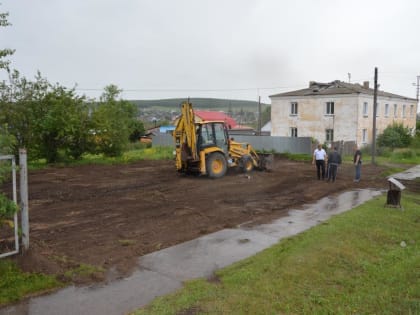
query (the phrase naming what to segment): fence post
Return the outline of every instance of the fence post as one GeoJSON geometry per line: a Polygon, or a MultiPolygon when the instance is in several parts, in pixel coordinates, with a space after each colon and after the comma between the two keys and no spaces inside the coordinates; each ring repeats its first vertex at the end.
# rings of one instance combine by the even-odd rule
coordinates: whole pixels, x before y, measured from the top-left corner
{"type": "Polygon", "coordinates": [[[27,164],[27,154],[26,149],[19,149],[19,158],[20,180],[20,200],[22,224],[22,242],[24,251],[29,249],[29,222],[28,199],[28,187],[27,164]]]}

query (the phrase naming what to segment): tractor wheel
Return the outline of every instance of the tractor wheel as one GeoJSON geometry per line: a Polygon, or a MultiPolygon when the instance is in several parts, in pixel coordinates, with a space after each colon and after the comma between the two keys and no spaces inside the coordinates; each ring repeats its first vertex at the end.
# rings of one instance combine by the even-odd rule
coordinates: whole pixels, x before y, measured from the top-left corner
{"type": "Polygon", "coordinates": [[[225,157],[222,153],[218,152],[214,152],[207,157],[206,164],[207,173],[210,178],[218,178],[222,177],[226,174],[227,170],[227,162],[225,157]]]}
{"type": "Polygon", "coordinates": [[[240,158],[239,165],[242,171],[246,173],[250,172],[252,171],[254,167],[252,159],[249,155],[245,155],[240,158]]]}

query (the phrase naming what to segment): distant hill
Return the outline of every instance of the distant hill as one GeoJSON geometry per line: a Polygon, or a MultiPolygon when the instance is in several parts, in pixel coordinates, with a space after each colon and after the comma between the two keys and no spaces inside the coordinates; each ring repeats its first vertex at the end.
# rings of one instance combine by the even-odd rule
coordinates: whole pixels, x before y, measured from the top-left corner
{"type": "MultiPolygon", "coordinates": [[[[250,110],[254,111],[258,109],[258,102],[254,101],[242,100],[220,99],[214,98],[190,98],[190,102],[192,103],[194,108],[200,109],[219,110],[223,110],[227,111],[228,109],[235,110],[241,109],[246,110],[250,110]]],[[[172,110],[178,110],[182,102],[186,101],[188,99],[180,98],[172,98],[170,99],[146,100],[129,100],[134,104],[143,109],[150,108],[156,108],[172,110]]],[[[270,105],[262,103],[262,109],[270,105]]]]}

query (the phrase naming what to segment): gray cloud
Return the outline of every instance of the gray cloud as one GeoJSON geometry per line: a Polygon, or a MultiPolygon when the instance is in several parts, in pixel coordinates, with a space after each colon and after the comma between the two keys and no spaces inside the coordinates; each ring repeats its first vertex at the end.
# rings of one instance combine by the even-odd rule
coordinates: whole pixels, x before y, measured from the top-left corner
{"type": "MultiPolygon", "coordinates": [[[[127,0],[123,1],[111,0],[69,1],[3,0],[0,11],[8,11],[12,26],[0,29],[1,46],[15,48],[16,52],[12,58],[12,66],[28,77],[33,77],[38,70],[51,81],[71,87],[76,83],[80,89],[102,88],[112,82],[126,91],[124,96],[128,98],[160,98],[184,96],[196,96],[256,99],[259,93],[267,102],[267,95],[306,86],[309,80],[330,81],[335,79],[348,80],[347,72],[356,81],[372,80],[374,67],[378,67],[381,86],[385,90],[411,97],[415,97],[415,88],[411,85],[420,73],[418,29],[420,22],[416,15],[420,10],[420,2],[414,0],[394,1],[343,1],[307,0],[293,1],[257,0],[203,1],[185,0],[127,0]]],[[[98,96],[102,91],[85,91],[92,96],[98,96]]]]}

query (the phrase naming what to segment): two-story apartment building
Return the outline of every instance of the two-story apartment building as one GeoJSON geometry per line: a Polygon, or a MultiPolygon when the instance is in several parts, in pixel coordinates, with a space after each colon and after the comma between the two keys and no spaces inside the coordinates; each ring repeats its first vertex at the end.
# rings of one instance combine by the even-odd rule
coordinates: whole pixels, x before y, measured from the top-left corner
{"type": "MultiPolygon", "coordinates": [[[[310,137],[321,143],[336,141],[354,141],[362,146],[372,142],[373,110],[373,99],[374,89],[369,87],[369,82],[364,82],[363,85],[348,83],[337,80],[329,83],[321,83],[311,81],[308,88],[278,94],[270,96],[271,100],[271,136],[310,137]]],[[[377,97],[376,130],[378,136],[386,127],[396,122],[410,128],[414,135],[416,125],[417,103],[416,99],[406,97],[378,90],[377,97]]]]}

